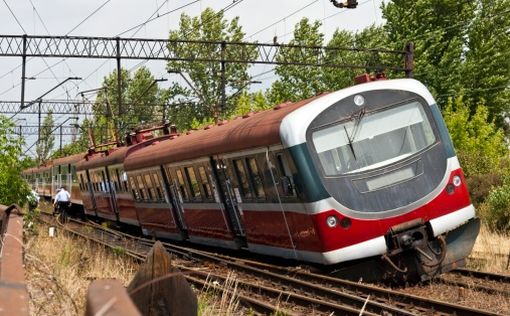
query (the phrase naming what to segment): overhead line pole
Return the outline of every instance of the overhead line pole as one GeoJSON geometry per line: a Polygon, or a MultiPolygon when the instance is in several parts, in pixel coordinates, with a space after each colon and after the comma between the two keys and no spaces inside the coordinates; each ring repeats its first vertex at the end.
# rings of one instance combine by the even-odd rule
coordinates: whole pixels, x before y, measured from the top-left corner
{"type": "Polygon", "coordinates": [[[27,36],[25,33],[23,36],[23,47],[22,66],[22,76],[21,81],[22,79],[21,86],[21,107],[19,108],[23,109],[24,108],[25,90],[26,68],[26,56],[27,40],[27,36]]]}
{"type": "MultiPolygon", "coordinates": [[[[222,62],[221,58],[213,56],[199,56],[196,51],[182,50],[176,53],[169,50],[169,46],[190,43],[212,46],[211,50],[221,50],[222,41],[203,41],[181,40],[123,38],[64,36],[26,36],[26,51],[23,50],[23,36],[15,35],[0,35],[0,56],[85,58],[138,59],[153,60],[207,62],[222,62]]],[[[231,50],[236,52],[235,56],[223,60],[227,63],[264,64],[308,66],[377,70],[382,68],[395,71],[406,71],[404,67],[398,67],[391,65],[376,65],[370,66],[362,65],[330,63],[325,59],[326,54],[339,54],[348,52],[369,53],[378,53],[404,56],[407,52],[400,50],[345,48],[337,48],[317,46],[310,46],[237,42],[225,42],[231,50]],[[281,50],[298,49],[318,57],[315,61],[294,60],[285,56],[277,60],[278,52],[281,50]],[[247,53],[253,49],[257,50],[257,57],[250,57],[247,53]]]]}

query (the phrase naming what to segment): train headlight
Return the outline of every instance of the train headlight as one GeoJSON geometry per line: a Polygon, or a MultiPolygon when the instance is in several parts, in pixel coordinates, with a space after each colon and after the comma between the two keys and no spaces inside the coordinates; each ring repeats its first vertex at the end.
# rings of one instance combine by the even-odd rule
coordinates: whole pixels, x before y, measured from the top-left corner
{"type": "Polygon", "coordinates": [[[328,216],[326,220],[326,223],[328,227],[333,228],[337,226],[338,222],[337,217],[333,215],[332,216],[328,216]]]}
{"type": "Polygon", "coordinates": [[[361,95],[355,95],[353,100],[355,104],[355,105],[360,106],[364,105],[365,104],[365,100],[363,96],[361,95]]]}
{"type": "Polygon", "coordinates": [[[453,183],[455,187],[459,187],[461,184],[461,179],[460,177],[456,175],[456,176],[453,177],[453,183]]]}

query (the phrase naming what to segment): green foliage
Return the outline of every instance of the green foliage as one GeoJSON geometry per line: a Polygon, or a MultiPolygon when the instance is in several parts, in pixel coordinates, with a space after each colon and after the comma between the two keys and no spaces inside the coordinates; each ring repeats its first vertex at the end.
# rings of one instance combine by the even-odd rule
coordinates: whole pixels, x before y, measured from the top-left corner
{"type": "Polygon", "coordinates": [[[504,137],[503,131],[495,125],[493,121],[490,121],[487,107],[481,102],[477,104],[474,114],[471,114],[469,103],[465,102],[463,97],[459,97],[454,100],[450,99],[446,107],[443,112],[444,117],[460,161],[465,173],[467,177],[477,174],[487,174],[499,170],[502,162],[508,153],[504,137]]]}
{"type": "Polygon", "coordinates": [[[125,255],[126,251],[125,248],[124,248],[120,246],[115,246],[111,248],[113,255],[117,256],[121,256],[125,255]]]}
{"type": "MultiPolygon", "coordinates": [[[[106,143],[114,140],[117,126],[119,130],[118,137],[121,142],[128,132],[140,124],[154,121],[158,118],[157,114],[161,112],[162,102],[160,102],[160,96],[161,92],[158,87],[154,77],[146,67],[141,67],[132,75],[125,69],[121,69],[121,106],[119,110],[119,103],[118,78],[116,70],[104,78],[102,86],[104,89],[99,92],[94,105],[94,114],[96,118],[94,126],[94,132],[98,143],[106,143]]],[[[83,149],[85,141],[89,137],[82,137],[83,143],[79,147],[83,149]]]]}
{"type": "Polygon", "coordinates": [[[502,126],[501,113],[509,111],[510,92],[508,88],[510,81],[510,39],[508,35],[509,23],[510,0],[480,0],[472,1],[438,0],[421,0],[415,1],[395,0],[382,5],[383,15],[387,22],[384,26],[389,38],[388,48],[402,49],[407,42],[415,42],[414,67],[415,77],[429,87],[440,105],[444,105],[449,97],[455,97],[462,94],[471,103],[471,113],[480,100],[486,100],[490,118],[496,118],[498,125],[502,126]]]}
{"type": "Polygon", "coordinates": [[[49,157],[49,155],[53,148],[55,140],[55,137],[53,133],[54,125],[54,121],[51,109],[43,121],[40,133],[40,138],[37,143],[36,148],[36,152],[38,159],[39,163],[45,163],[49,157]]]}
{"type": "Polygon", "coordinates": [[[38,231],[37,226],[37,219],[39,218],[40,214],[40,210],[37,208],[29,208],[27,212],[24,213],[24,225],[25,231],[27,231],[33,234],[37,234],[38,231]]]}
{"type": "Polygon", "coordinates": [[[241,116],[246,114],[250,112],[255,112],[267,109],[271,107],[271,106],[267,101],[265,97],[262,92],[258,92],[252,93],[243,92],[241,93],[233,116],[241,116]]]}
{"type": "MultiPolygon", "coordinates": [[[[325,91],[326,87],[322,76],[322,72],[321,68],[314,66],[306,66],[278,65],[275,72],[280,77],[273,84],[267,96],[272,104],[281,103],[287,101],[296,101],[308,98],[318,93],[325,91]]],[[[323,46],[324,35],[319,30],[321,26],[319,20],[312,23],[306,18],[304,18],[295,26],[294,37],[289,43],[289,45],[323,46]]],[[[318,58],[318,51],[307,50],[305,51],[295,47],[281,47],[276,59],[280,61],[284,60],[298,63],[309,62],[315,62],[318,58]]]]}
{"type": "Polygon", "coordinates": [[[1,114],[0,117],[0,200],[0,204],[9,205],[15,203],[22,205],[26,202],[30,189],[27,183],[22,179],[21,174],[22,169],[24,169],[26,161],[21,159],[23,140],[16,137],[11,137],[14,133],[14,123],[1,114]]]}
{"type": "MultiPolygon", "coordinates": [[[[222,78],[221,63],[217,62],[185,61],[168,61],[167,70],[173,73],[181,73],[189,79],[191,86],[182,86],[181,90],[186,92],[188,96],[193,96],[199,100],[199,104],[184,107],[185,113],[180,114],[181,118],[185,115],[190,123],[193,117],[200,121],[211,117],[228,116],[233,110],[237,102],[235,97],[227,98],[225,107],[221,110],[222,94],[222,78]]],[[[169,35],[170,40],[184,39],[196,41],[214,41],[241,42],[245,35],[238,21],[237,17],[228,22],[224,17],[223,11],[216,12],[208,7],[199,17],[191,17],[183,13],[180,18],[179,29],[171,31],[169,35]]],[[[171,54],[187,57],[191,60],[208,59],[220,59],[223,55],[226,60],[234,60],[253,59],[256,55],[255,47],[247,47],[242,48],[226,45],[223,52],[217,46],[194,42],[186,43],[169,43],[168,48],[171,54]]],[[[247,70],[250,65],[238,63],[226,63],[225,68],[224,79],[226,94],[234,94],[246,87],[250,80],[247,70]]],[[[172,118],[172,122],[177,121],[172,118]]]]}
{"type": "Polygon", "coordinates": [[[492,229],[500,231],[508,231],[510,228],[510,183],[508,183],[496,188],[490,192],[487,198],[485,203],[479,208],[479,214],[485,221],[489,226],[492,229]]]}

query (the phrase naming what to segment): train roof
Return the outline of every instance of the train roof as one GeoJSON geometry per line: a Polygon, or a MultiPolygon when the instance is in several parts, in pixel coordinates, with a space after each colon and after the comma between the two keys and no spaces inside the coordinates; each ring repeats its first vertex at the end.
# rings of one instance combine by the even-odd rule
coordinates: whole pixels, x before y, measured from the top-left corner
{"type": "Polygon", "coordinates": [[[87,157],[76,164],[77,170],[82,170],[91,169],[124,163],[125,157],[137,150],[145,147],[157,142],[168,139],[171,136],[167,135],[149,139],[139,143],[129,146],[118,147],[111,151],[96,153],[87,157]]]}
{"type": "Polygon", "coordinates": [[[81,153],[80,153],[69,156],[64,157],[55,159],[52,162],[53,166],[63,165],[76,163],[84,158],[86,154],[85,152],[81,153]]]}
{"type": "Polygon", "coordinates": [[[322,96],[321,95],[293,103],[289,102],[281,104],[272,109],[250,114],[219,125],[209,126],[201,130],[192,131],[146,148],[131,155],[124,163],[125,170],[132,170],[185,160],[195,159],[201,157],[276,144],[280,142],[280,123],[287,114],[305,105],[322,96]]]}

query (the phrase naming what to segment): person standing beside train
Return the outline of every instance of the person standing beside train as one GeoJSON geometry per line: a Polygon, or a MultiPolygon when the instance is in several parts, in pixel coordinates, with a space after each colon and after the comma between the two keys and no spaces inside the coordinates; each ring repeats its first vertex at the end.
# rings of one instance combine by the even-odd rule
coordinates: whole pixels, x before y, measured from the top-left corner
{"type": "Polygon", "coordinates": [[[70,204],[71,200],[71,196],[69,192],[66,190],[65,186],[62,186],[59,191],[56,195],[54,201],[54,206],[56,207],[57,205],[63,219],[66,219],[70,204]]]}

